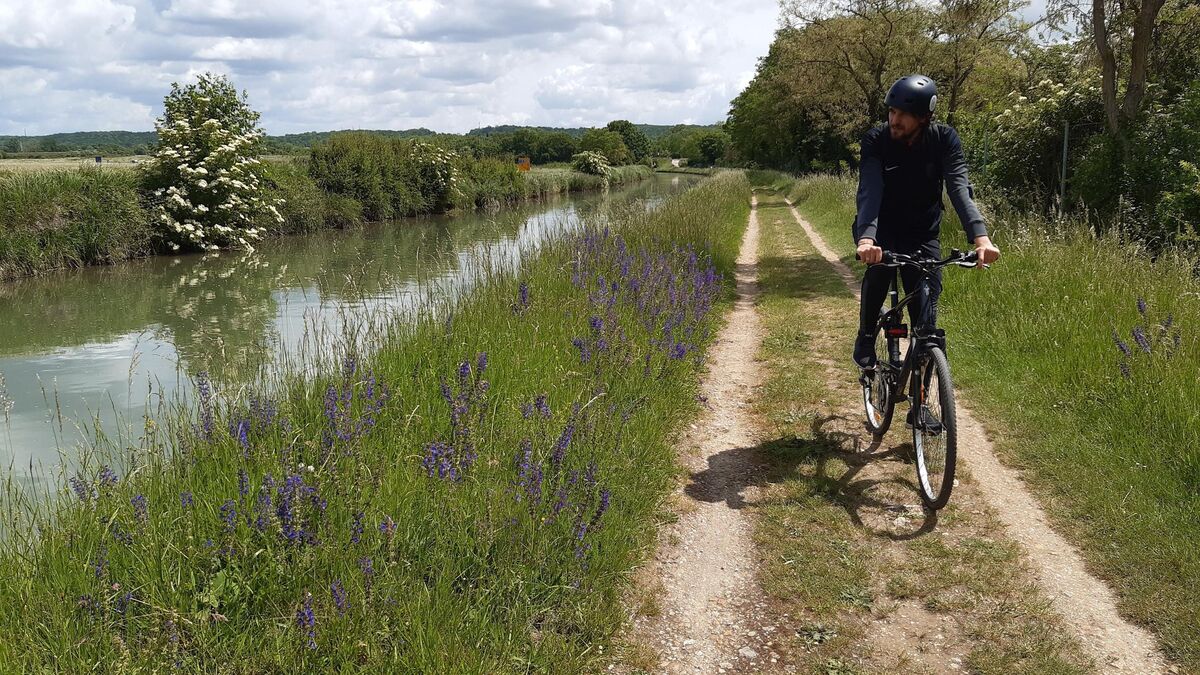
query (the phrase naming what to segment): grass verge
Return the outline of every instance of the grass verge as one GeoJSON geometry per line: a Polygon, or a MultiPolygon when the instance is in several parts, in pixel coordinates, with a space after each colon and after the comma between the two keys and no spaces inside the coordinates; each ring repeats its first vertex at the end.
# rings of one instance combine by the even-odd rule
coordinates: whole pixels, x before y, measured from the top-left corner
{"type": "MultiPolygon", "coordinates": [[[[969,395],[1005,460],[1021,468],[1060,530],[1082,549],[1092,569],[1118,591],[1121,611],[1129,618],[1154,630],[1171,657],[1188,670],[1200,672],[1200,546],[1200,423],[1196,374],[1200,369],[1200,307],[1194,300],[1200,292],[1192,261],[1167,255],[1154,259],[1135,246],[1113,237],[1098,237],[1077,225],[1010,216],[991,224],[994,236],[1004,253],[1001,261],[986,273],[948,274],[938,320],[947,330],[955,380],[969,395]]],[[[853,258],[849,226],[854,214],[854,180],[823,176],[794,181],[791,192],[801,211],[845,261],[853,258]]],[[[943,231],[944,247],[965,245],[955,220],[949,217],[943,231]]]]}
{"type": "Polygon", "coordinates": [[[90,463],[57,500],[30,505],[10,481],[5,502],[8,530],[0,545],[0,671],[156,670],[254,672],[347,670],[446,673],[587,671],[624,617],[619,599],[629,571],[651,544],[654,515],[677,469],[668,436],[695,410],[698,370],[717,318],[715,308],[734,261],[748,210],[748,184],[741,174],[726,172],[650,212],[630,209],[553,243],[510,274],[498,263],[468,296],[376,338],[386,346],[368,358],[346,358],[341,372],[313,379],[293,377],[264,389],[232,392],[201,378],[199,412],[147,423],[140,448],[122,448],[107,468],[90,463]]]}
{"type": "Polygon", "coordinates": [[[136,174],[130,171],[81,168],[61,171],[0,173],[0,280],[60,267],[108,263],[147,253],[151,250],[151,235],[149,219],[140,206],[136,174]]]}

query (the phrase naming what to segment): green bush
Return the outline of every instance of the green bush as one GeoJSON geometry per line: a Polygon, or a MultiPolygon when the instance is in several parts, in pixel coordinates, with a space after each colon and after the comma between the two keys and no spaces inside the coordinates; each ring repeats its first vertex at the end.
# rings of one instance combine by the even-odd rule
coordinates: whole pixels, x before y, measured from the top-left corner
{"type": "Polygon", "coordinates": [[[1153,103],[1129,132],[1128,150],[1123,158],[1119,145],[1108,135],[1093,137],[1071,180],[1073,191],[1091,209],[1106,219],[1115,220],[1122,230],[1158,249],[1184,240],[1191,242],[1196,228],[1200,226],[1200,203],[1193,197],[1195,189],[1194,163],[1200,155],[1200,83],[1194,83],[1177,102],[1169,105],[1153,103]]]}
{"type": "Polygon", "coordinates": [[[263,164],[263,183],[267,194],[271,197],[284,200],[279,210],[283,218],[282,222],[267,222],[262,225],[272,234],[286,234],[312,232],[325,226],[328,195],[320,189],[309,175],[305,167],[293,161],[267,162],[263,164]]]}
{"type": "Polygon", "coordinates": [[[360,133],[334,134],[328,141],[314,145],[308,171],[320,188],[331,193],[352,197],[362,204],[365,216],[372,220],[382,220],[404,216],[444,211],[453,204],[456,178],[454,153],[419,141],[360,133]]]}

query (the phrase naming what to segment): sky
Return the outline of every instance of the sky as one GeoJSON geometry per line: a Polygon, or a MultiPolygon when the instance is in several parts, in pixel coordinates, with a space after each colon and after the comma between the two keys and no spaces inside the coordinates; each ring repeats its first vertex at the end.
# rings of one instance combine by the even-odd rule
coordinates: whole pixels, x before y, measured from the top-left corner
{"type": "Polygon", "coordinates": [[[0,135],[95,130],[151,130],[172,82],[187,82],[203,71],[227,74],[262,114],[261,125],[271,134],[354,128],[393,129],[424,127],[443,132],[462,132],[485,125],[599,126],[616,119],[659,124],[719,122],[727,116],[729,101],[752,79],[757,59],[765,55],[777,25],[777,0],[492,0],[403,0],[0,0],[0,135]]]}

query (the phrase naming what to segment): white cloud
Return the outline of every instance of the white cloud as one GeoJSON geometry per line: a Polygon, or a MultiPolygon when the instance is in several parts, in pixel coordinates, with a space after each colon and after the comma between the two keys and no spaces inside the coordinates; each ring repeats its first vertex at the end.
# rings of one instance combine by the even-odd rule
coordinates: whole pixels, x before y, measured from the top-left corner
{"type": "Polygon", "coordinates": [[[71,0],[52,4],[37,0],[3,0],[0,11],[0,134],[124,128],[148,129],[172,81],[183,81],[206,69],[227,74],[249,95],[269,133],[342,128],[403,128],[420,126],[458,132],[486,124],[598,125],[617,118],[657,123],[718,121],[726,115],[729,100],[749,81],[757,58],[766,52],[776,26],[777,5],[774,0],[704,0],[676,6],[647,0],[512,0],[508,2],[352,0],[71,0]]]}

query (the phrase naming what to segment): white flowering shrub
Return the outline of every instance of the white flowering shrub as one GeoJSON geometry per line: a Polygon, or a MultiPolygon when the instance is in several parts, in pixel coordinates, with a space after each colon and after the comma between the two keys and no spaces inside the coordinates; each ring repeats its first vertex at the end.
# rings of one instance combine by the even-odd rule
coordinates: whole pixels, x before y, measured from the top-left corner
{"type": "Polygon", "coordinates": [[[265,222],[283,222],[278,210],[283,200],[267,197],[263,188],[260,155],[262,131],[257,125],[259,114],[248,106],[244,92],[240,95],[227,77],[205,73],[199,76],[196,82],[182,87],[176,82],[164,101],[164,114],[156,123],[158,140],[153,159],[145,169],[145,183],[151,194],[157,228],[170,249],[213,250],[229,247],[253,248],[252,243],[262,236],[265,222]]]}
{"type": "MultiPolygon", "coordinates": [[[[1064,123],[1071,126],[1070,151],[1073,159],[1083,147],[1081,140],[1101,129],[1103,112],[1098,79],[1091,73],[1070,82],[1060,82],[1044,79],[1024,92],[1011,92],[1002,111],[992,119],[984,181],[1000,191],[1014,204],[1029,206],[1048,201],[1058,190],[1064,123]]],[[[978,161],[985,145],[977,141],[973,150],[978,161]]]]}
{"type": "Polygon", "coordinates": [[[572,161],[572,168],[577,171],[594,175],[607,176],[611,172],[611,167],[605,155],[597,151],[583,151],[573,156],[572,161]]]}

